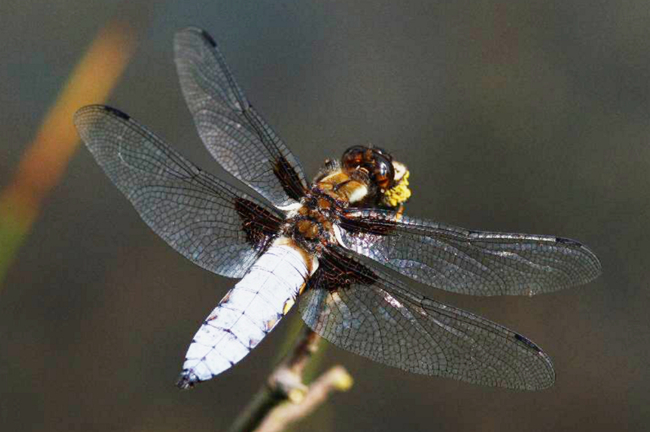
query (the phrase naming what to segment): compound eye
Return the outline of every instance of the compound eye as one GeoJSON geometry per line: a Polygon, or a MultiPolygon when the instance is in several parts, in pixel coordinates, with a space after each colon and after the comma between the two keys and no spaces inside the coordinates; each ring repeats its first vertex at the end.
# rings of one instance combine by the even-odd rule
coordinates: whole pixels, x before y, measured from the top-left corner
{"type": "Polygon", "coordinates": [[[392,156],[383,149],[379,147],[373,147],[372,149],[374,152],[375,153],[383,156],[387,158],[388,158],[389,161],[392,161],[392,156]]]}
{"type": "Polygon", "coordinates": [[[344,153],[341,160],[343,165],[346,169],[350,170],[360,167],[364,162],[364,158],[365,148],[361,146],[354,146],[347,149],[344,153]]]}
{"type": "Polygon", "coordinates": [[[393,186],[394,178],[394,171],[392,163],[385,155],[376,155],[376,161],[375,166],[373,172],[375,182],[380,188],[385,190],[389,189],[393,186]]]}

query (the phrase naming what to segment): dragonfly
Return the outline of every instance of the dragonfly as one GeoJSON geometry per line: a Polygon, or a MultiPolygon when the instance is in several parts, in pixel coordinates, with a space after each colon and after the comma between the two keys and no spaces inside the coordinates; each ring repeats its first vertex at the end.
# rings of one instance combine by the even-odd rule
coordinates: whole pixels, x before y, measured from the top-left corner
{"type": "Polygon", "coordinates": [[[577,241],[555,236],[473,231],[404,215],[404,205],[410,196],[408,167],[377,146],[352,146],[338,159],[329,159],[310,183],[296,157],[246,98],[213,38],[202,29],[190,28],[177,32],[174,42],[175,61],[182,91],[203,143],[221,167],[260,196],[253,196],[201,169],[121,110],[98,104],[81,108],[73,117],[80,136],[108,177],[128,199],[147,225],[173,248],[200,267],[225,277],[240,279],[201,324],[186,353],[178,386],[185,389],[215,377],[235,365],[260,343],[298,301],[301,318],[310,329],[334,345],[377,362],[414,373],[450,378],[476,384],[526,390],[540,390],[554,385],[555,373],[550,357],[528,338],[479,316],[429,298],[418,292],[431,288],[475,296],[532,295],[551,292],[592,281],[601,273],[601,264],[593,252],[577,241]],[[416,290],[408,279],[425,287],[416,290]]]}

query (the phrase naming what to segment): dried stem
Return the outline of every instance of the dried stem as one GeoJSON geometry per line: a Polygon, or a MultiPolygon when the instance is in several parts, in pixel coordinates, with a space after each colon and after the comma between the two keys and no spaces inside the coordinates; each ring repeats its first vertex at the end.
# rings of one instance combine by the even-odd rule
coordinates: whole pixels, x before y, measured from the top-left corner
{"type": "Polygon", "coordinates": [[[291,351],[272,372],[263,388],[255,395],[249,404],[235,421],[229,432],[274,432],[283,430],[290,424],[303,418],[312,412],[325,401],[330,393],[335,390],[344,391],[350,388],[352,384],[352,378],[342,366],[336,366],[319,377],[315,382],[308,386],[303,383],[303,376],[305,368],[316,351],[321,337],[306,327],[303,333],[291,351]]]}

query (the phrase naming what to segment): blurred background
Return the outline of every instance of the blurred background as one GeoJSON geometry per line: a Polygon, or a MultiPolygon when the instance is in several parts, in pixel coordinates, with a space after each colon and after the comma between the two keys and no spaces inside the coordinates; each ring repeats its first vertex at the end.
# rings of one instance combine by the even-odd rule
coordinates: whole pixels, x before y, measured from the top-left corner
{"type": "Polygon", "coordinates": [[[0,429],[8,431],[224,431],[255,393],[300,326],[297,310],[237,367],[190,392],[179,392],[174,385],[189,342],[201,322],[235,281],[205,272],[177,254],[143,224],[128,202],[108,180],[71,129],[72,113],[81,105],[105,100],[135,117],[205,169],[228,179],[202,146],[180,92],[173,63],[172,40],[174,32],[190,24],[206,28],[220,44],[230,66],[251,101],[282,136],[312,176],[326,157],[336,157],[350,145],[371,143],[389,150],[410,167],[414,194],[406,210],[411,214],[474,229],[553,234],[578,239],[591,247],[603,262],[603,276],[587,286],[531,298],[482,298],[454,295],[419,286],[426,295],[485,316],[530,337],[554,359],[558,383],[548,391],[527,393],[480,387],[439,378],[410,375],[329,346],[319,367],[343,363],[356,379],[352,390],[337,395],[294,429],[315,431],[402,430],[453,431],[647,430],[650,347],[648,277],[650,242],[647,220],[650,203],[650,9],[645,1],[603,2],[564,0],[519,2],[497,1],[196,1],[33,1],[3,0],[0,4],[0,140],[0,429]]]}

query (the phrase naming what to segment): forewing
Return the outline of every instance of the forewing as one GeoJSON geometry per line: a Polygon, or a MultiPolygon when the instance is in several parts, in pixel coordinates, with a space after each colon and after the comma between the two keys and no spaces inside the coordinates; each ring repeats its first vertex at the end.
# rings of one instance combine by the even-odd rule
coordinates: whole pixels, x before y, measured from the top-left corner
{"type": "Polygon", "coordinates": [[[200,136],[213,157],[229,172],[277,206],[282,207],[298,202],[308,188],[299,163],[280,138],[253,108],[236,82],[215,42],[205,31],[195,28],[189,28],[177,33],[175,40],[175,59],[182,90],[200,136]]]}
{"type": "Polygon", "coordinates": [[[241,277],[266,247],[278,228],[281,216],[264,205],[195,166],[154,135],[125,114],[113,108],[102,106],[87,106],[77,111],[74,121],[82,139],[107,175],[131,202],[142,218],[151,228],[176,250],[203,268],[228,277],[241,277]]]}
{"type": "Polygon", "coordinates": [[[478,316],[415,294],[402,284],[388,276],[373,264],[363,264],[339,248],[334,248],[325,253],[319,260],[319,267],[301,298],[300,307],[303,319],[310,328],[335,345],[378,362],[416,373],[446,377],[477,384],[525,390],[540,390],[554,385],[555,375],[550,358],[528,339],[501,326],[478,316]]]}
{"type": "Polygon", "coordinates": [[[340,220],[341,238],[345,247],[370,258],[420,282],[438,288],[458,293],[487,296],[500,295],[532,295],[554,291],[589,282],[601,273],[600,261],[587,247],[576,241],[564,238],[549,236],[471,231],[399,215],[395,212],[373,209],[359,210],[350,208],[340,220]]]}

